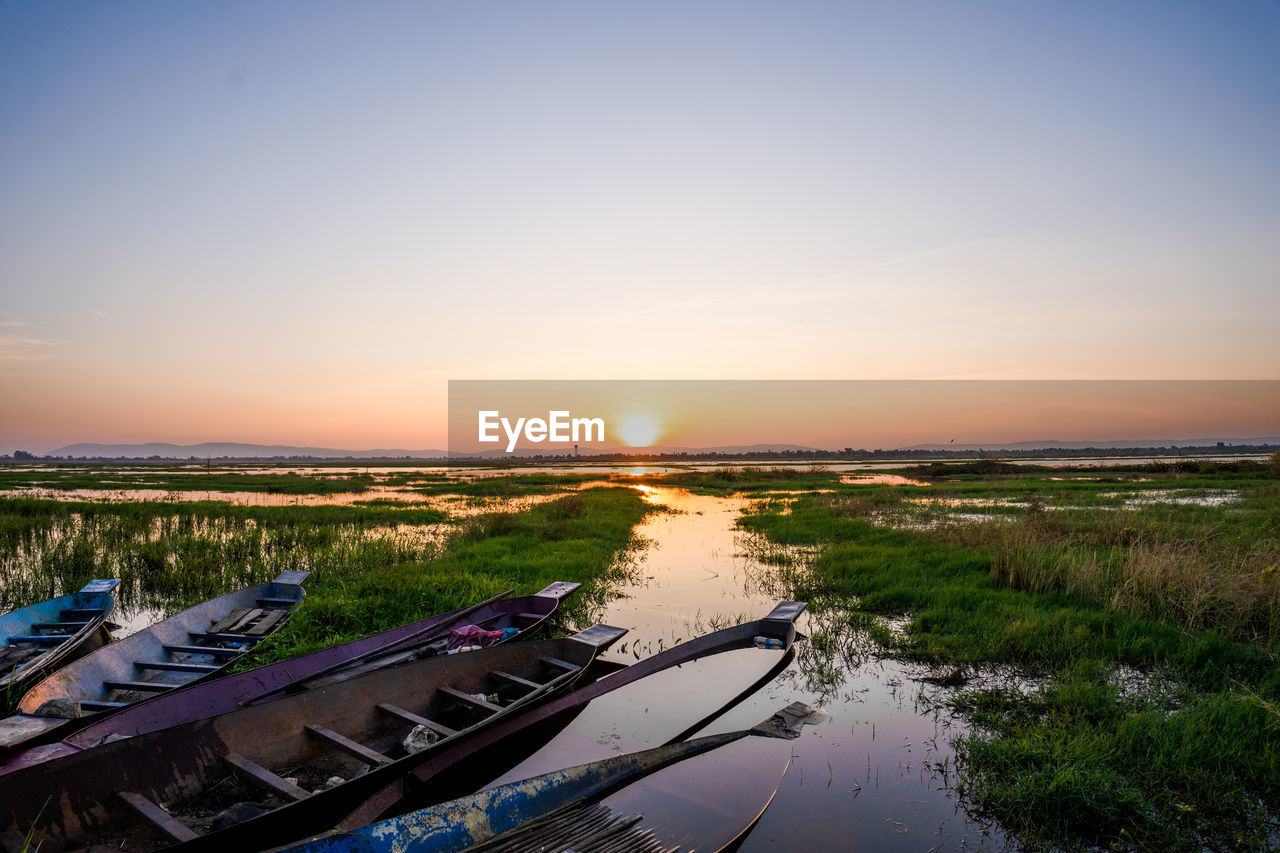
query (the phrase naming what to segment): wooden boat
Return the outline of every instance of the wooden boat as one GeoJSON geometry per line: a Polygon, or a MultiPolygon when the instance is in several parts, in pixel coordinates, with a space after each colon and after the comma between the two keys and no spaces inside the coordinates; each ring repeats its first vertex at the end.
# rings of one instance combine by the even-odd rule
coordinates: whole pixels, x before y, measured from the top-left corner
{"type": "Polygon", "coordinates": [[[301,585],[310,572],[286,571],[270,583],[255,585],[208,600],[83,657],[53,673],[31,688],[18,705],[19,713],[0,721],[0,747],[13,748],[75,720],[118,708],[216,674],[282,626],[304,595],[301,585]]]}
{"type": "Polygon", "coordinates": [[[110,642],[111,637],[105,623],[116,605],[112,592],[119,583],[119,579],[97,579],[89,582],[80,591],[51,599],[16,610],[0,617],[0,694],[15,698],[40,679],[64,665],[110,642]]]}
{"type": "Polygon", "coordinates": [[[578,583],[556,581],[534,595],[511,597],[505,593],[479,603],[305,655],[217,679],[186,685],[107,715],[54,743],[32,747],[0,757],[0,775],[89,748],[110,739],[129,737],[222,714],[252,703],[266,701],[287,692],[350,678],[363,673],[444,652],[450,632],[461,626],[475,625],[490,631],[514,630],[517,637],[526,637],[536,632],[556,610],[560,602],[580,589],[578,583]]]}
{"type": "MultiPolygon", "coordinates": [[[[336,825],[339,830],[355,829],[374,821],[396,816],[433,802],[433,781],[442,779],[472,756],[494,747],[507,738],[517,739],[523,733],[560,715],[581,707],[600,696],[652,674],[695,659],[754,646],[781,651],[776,666],[763,680],[768,681],[789,659],[796,636],[795,623],[807,605],[803,602],[783,601],[762,619],[723,629],[692,640],[640,661],[620,671],[483,732],[450,750],[440,751],[370,797],[336,825]]],[[[694,722],[672,740],[683,739],[706,725],[717,715],[694,722]]],[[[732,702],[755,691],[760,686],[759,682],[744,688],[732,702]]]]}
{"type": "MultiPolygon", "coordinates": [[[[725,748],[748,737],[791,740],[797,738],[814,709],[795,702],[753,728],[708,736],[600,760],[496,787],[348,832],[336,832],[277,851],[291,853],[460,853],[464,851],[535,850],[566,850],[587,853],[621,850],[646,852],[671,850],[672,832],[672,827],[663,823],[651,798],[647,815],[618,814],[617,806],[625,803],[629,808],[644,802],[644,794],[604,798],[607,793],[629,786],[661,770],[725,748]],[[652,828],[645,827],[644,817],[651,817],[652,828]]],[[[698,828],[697,850],[719,851],[741,838],[767,808],[790,761],[789,750],[773,754],[782,773],[757,766],[742,774],[742,767],[703,767],[701,776],[724,780],[730,773],[750,776],[752,796],[735,798],[745,802],[736,823],[723,827],[712,821],[698,828]]],[[[714,803],[720,790],[704,791],[714,803]]],[[[752,756],[759,765],[762,754],[752,756]]],[[[709,755],[699,762],[715,761],[709,755]]]]}
{"type": "Polygon", "coordinates": [[[74,845],[129,837],[132,850],[176,844],[188,849],[255,850],[287,843],[324,831],[380,790],[394,792],[387,805],[394,805],[423,780],[505,737],[517,742],[530,737],[536,726],[579,710],[592,699],[651,674],[710,654],[750,647],[762,636],[789,650],[803,603],[780,604],[770,616],[684,643],[550,701],[541,701],[593,674],[586,671],[600,652],[626,632],[600,625],[572,638],[504,644],[466,654],[434,657],[246,707],[230,713],[113,742],[0,777],[0,830],[56,844],[74,845]],[[220,829],[212,828],[211,812],[260,792],[266,813],[220,829]],[[405,736],[435,731],[441,739],[412,754],[404,745],[405,736]],[[326,789],[330,774],[349,780],[326,789]]]}
{"type": "MultiPolygon", "coordinates": [[[[351,829],[449,798],[439,794],[440,786],[465,773],[470,759],[487,764],[494,752],[514,752],[543,736],[551,738],[556,724],[564,724],[596,698],[661,671],[716,654],[761,646],[781,650],[769,675],[738,693],[744,697],[772,678],[789,660],[796,635],[794,623],[806,606],[800,602],[781,602],[764,618],[717,631],[673,647],[596,680],[587,675],[584,686],[467,732],[465,737],[449,738],[422,752],[400,759],[394,766],[371,772],[334,789],[298,800],[268,814],[184,841],[180,848],[191,851],[255,850],[287,844],[331,828],[351,829]]],[[[704,718],[675,737],[684,738],[707,723],[704,718]]],[[[492,653],[486,650],[462,657],[477,659],[492,653]]],[[[355,685],[368,679],[357,679],[347,683],[355,685]]],[[[5,790],[0,777],[0,796],[5,790]]]]}
{"type": "Polygon", "coordinates": [[[131,850],[195,839],[208,830],[212,816],[226,805],[256,797],[273,813],[290,811],[286,804],[320,803],[322,814],[345,778],[380,785],[416,757],[404,740],[440,745],[513,714],[574,683],[603,649],[625,634],[625,630],[600,625],[565,639],[505,643],[470,653],[436,656],[248,706],[222,715],[114,741],[0,776],[0,833],[8,831],[57,847],[128,837],[131,850]],[[228,784],[233,776],[244,789],[228,784]]]}

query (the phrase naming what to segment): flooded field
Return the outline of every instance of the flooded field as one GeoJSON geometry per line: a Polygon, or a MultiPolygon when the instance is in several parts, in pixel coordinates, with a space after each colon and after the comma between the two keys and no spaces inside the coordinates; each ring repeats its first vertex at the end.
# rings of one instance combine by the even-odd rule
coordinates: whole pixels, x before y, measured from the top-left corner
{"type": "MultiPolygon", "coordinates": [[[[515,587],[566,579],[588,583],[565,628],[602,621],[630,631],[608,656],[629,663],[706,632],[763,616],[783,597],[810,600],[794,655],[758,648],[722,655],[644,681],[595,702],[556,739],[493,783],[653,746],[675,737],[746,728],[795,701],[826,712],[791,742],[737,745],[723,756],[654,778],[645,795],[687,839],[725,822],[740,786],[774,796],[740,850],[965,850],[1017,848],[1046,823],[1038,816],[1010,831],[996,819],[1003,785],[1034,778],[1039,766],[1015,748],[1032,736],[1069,755],[1079,710],[1053,721],[1059,697],[1087,697],[1100,720],[1147,715],[1202,730],[1222,702],[1238,713],[1242,688],[1271,708],[1267,639],[1280,616],[1274,487],[1219,462],[1196,474],[1103,468],[1027,474],[975,464],[886,471],[884,466],[566,466],[553,469],[317,468],[214,469],[210,488],[197,488],[201,471],[113,470],[97,487],[74,471],[34,471],[31,482],[0,493],[7,524],[0,564],[6,598],[44,597],[72,577],[122,576],[121,636],[194,601],[292,568],[312,571],[311,594],[273,655],[287,657],[515,587]],[[1245,644],[1249,663],[1219,637],[1245,644]]],[[[1253,782],[1204,769],[1172,776],[1135,765],[1089,777],[1098,764],[1155,747],[1115,742],[1104,753],[1069,757],[1052,784],[1103,790],[1115,779],[1155,772],[1150,790],[1189,785],[1172,800],[1143,807],[1204,832],[1240,819],[1251,821],[1248,838],[1280,838],[1274,810],[1250,792],[1253,782]],[[1224,816],[1194,805],[1220,798],[1224,816]]],[[[1214,724],[1236,744],[1187,747],[1197,762],[1262,737],[1265,750],[1228,759],[1256,775],[1274,753],[1265,715],[1214,724]]],[[[1091,814],[1068,799],[1037,799],[1051,815],[1091,814]]],[[[1149,838],[1190,850],[1179,830],[1157,822],[1149,838]]],[[[1093,735],[1101,745],[1116,735],[1109,722],[1093,735]]]]}

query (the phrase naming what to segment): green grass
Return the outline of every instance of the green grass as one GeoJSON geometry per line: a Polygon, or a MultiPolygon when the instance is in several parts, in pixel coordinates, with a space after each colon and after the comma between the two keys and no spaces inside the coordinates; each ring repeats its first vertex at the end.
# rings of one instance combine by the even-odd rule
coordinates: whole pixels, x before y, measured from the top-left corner
{"type": "Polygon", "coordinates": [[[396,505],[247,507],[220,502],[68,502],[28,499],[0,499],[0,612],[73,590],[94,577],[121,577],[118,596],[126,607],[148,607],[169,614],[215,595],[272,579],[285,570],[310,570],[306,602],[285,627],[241,663],[242,668],[289,657],[464,606],[511,588],[528,595],[557,580],[583,582],[584,588],[564,605],[561,623],[584,625],[592,621],[627,570],[634,526],[653,508],[630,489],[594,488],[553,500],[520,513],[497,512],[454,523],[441,510],[396,505]]]}
{"type": "Polygon", "coordinates": [[[28,471],[0,466],[0,489],[37,488],[60,490],[90,489],[116,491],[191,491],[246,492],[294,495],[322,495],[367,491],[375,482],[374,475],[350,473],[327,475],[303,475],[288,470],[279,474],[247,473],[225,470],[205,471],[159,467],[142,470],[130,467],[78,465],[74,466],[40,466],[28,471]]]}
{"type": "Polygon", "coordinates": [[[466,479],[452,478],[446,481],[420,484],[410,487],[412,491],[423,494],[457,494],[470,497],[485,498],[507,498],[548,493],[579,488],[585,483],[603,479],[598,475],[529,473],[482,476],[466,479]]]}
{"type": "Polygon", "coordinates": [[[530,594],[557,580],[584,583],[584,588],[566,603],[561,619],[564,623],[584,625],[596,619],[604,604],[612,597],[614,585],[626,576],[628,551],[636,544],[632,528],[652,509],[633,490],[601,487],[560,498],[519,513],[496,513],[467,520],[440,553],[430,559],[392,562],[316,579],[299,614],[256,655],[256,663],[289,657],[388,628],[444,610],[458,608],[514,587],[518,594],[530,594]]]}
{"type": "Polygon", "coordinates": [[[403,529],[448,522],[447,514],[435,509],[344,506],[241,506],[215,501],[189,502],[67,502],[31,499],[3,499],[0,508],[0,609],[6,610],[74,590],[95,577],[119,577],[122,582],[117,594],[125,606],[158,608],[170,613],[231,589],[272,579],[281,571],[294,569],[343,574],[382,564],[429,556],[433,547],[406,534],[403,529]]]}
{"type": "Polygon", "coordinates": [[[767,468],[746,466],[742,467],[728,467],[706,471],[698,470],[679,471],[667,474],[653,474],[635,478],[634,482],[643,482],[653,485],[685,488],[697,494],[718,495],[732,493],[760,494],[775,491],[795,491],[830,488],[840,483],[840,473],[817,468],[782,467],[767,468]]]}
{"type": "Polygon", "coordinates": [[[976,729],[958,744],[960,791],[1020,832],[1027,842],[1072,846],[1099,845],[1141,850],[1268,849],[1268,836],[1274,843],[1276,802],[1280,794],[1280,751],[1276,746],[1280,718],[1246,691],[1191,692],[1170,703],[1123,696],[1098,664],[1084,661],[1030,693],[994,691],[961,695],[955,706],[971,717],[976,729]]]}
{"type": "Polygon", "coordinates": [[[956,744],[963,792],[979,811],[992,815],[1028,845],[1169,850],[1263,848],[1280,812],[1280,664],[1273,562],[1280,554],[1280,486],[1251,472],[1236,480],[1216,469],[1202,473],[1173,472],[1150,482],[1115,484],[991,472],[982,479],[936,483],[925,488],[841,487],[833,493],[762,502],[740,519],[792,598],[807,599],[821,616],[868,628],[883,616],[910,615],[909,630],[901,639],[882,629],[875,635],[893,654],[934,662],[981,666],[1008,663],[1042,678],[1042,688],[1021,693],[999,690],[960,692],[954,706],[973,720],[974,729],[956,744]],[[1238,490],[1242,499],[1225,506],[1125,504],[1125,496],[1225,489],[1238,490]],[[955,517],[975,507],[922,506],[907,499],[975,497],[1023,503],[994,509],[983,522],[955,517]],[[1122,695],[1113,676],[1120,664],[1172,681],[1173,698],[1159,690],[1122,695]],[[1188,598],[1178,583],[1193,583],[1232,599],[1189,616],[1179,604],[1188,598]]]}

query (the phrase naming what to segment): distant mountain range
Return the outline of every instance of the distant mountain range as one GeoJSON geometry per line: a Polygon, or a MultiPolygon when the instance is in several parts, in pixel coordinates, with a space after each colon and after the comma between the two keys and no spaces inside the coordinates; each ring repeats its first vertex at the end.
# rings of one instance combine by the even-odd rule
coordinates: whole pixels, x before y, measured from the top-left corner
{"type": "MultiPolygon", "coordinates": [[[[99,459],[146,459],[154,457],[165,459],[270,459],[307,457],[321,459],[443,459],[450,455],[447,451],[438,449],[415,450],[399,449],[354,450],[331,448],[225,442],[212,442],[190,445],[154,442],[139,444],[112,444],[78,443],[52,450],[47,455],[51,457],[99,459]]],[[[663,454],[698,453],[740,454],[757,453],[816,452],[817,448],[788,444],[757,444],[753,445],[700,448],[686,447],[661,447],[626,449],[620,452],[663,454]]],[[[561,446],[553,448],[520,448],[512,455],[503,450],[491,450],[469,455],[480,458],[496,458],[570,453],[571,449],[561,446]]]]}
{"type": "MultiPolygon", "coordinates": [[[[76,443],[50,451],[46,456],[77,459],[230,459],[241,460],[264,459],[445,459],[451,454],[441,449],[410,450],[385,448],[366,450],[227,442],[211,442],[188,445],[155,442],[139,444],[76,443]]],[[[1280,446],[1280,437],[1160,439],[1103,441],[1062,441],[1054,440],[1014,442],[927,444],[896,448],[896,452],[944,452],[1072,450],[1121,450],[1126,448],[1149,449],[1180,447],[1215,448],[1220,442],[1227,446],[1280,446]]],[[[679,455],[719,454],[723,456],[765,454],[801,455],[807,453],[830,454],[830,450],[792,444],[754,444],[706,447],[660,446],[648,448],[627,448],[605,451],[610,454],[679,455]]],[[[544,455],[568,455],[571,451],[563,447],[519,450],[512,455],[502,450],[490,450],[472,455],[479,458],[526,457],[544,455]]],[[[582,456],[598,455],[588,449],[582,456]]]]}
{"type": "Polygon", "coordinates": [[[976,451],[1066,449],[1109,449],[1179,447],[1214,447],[1220,442],[1226,445],[1246,445],[1251,446],[1280,444],[1280,436],[1235,438],[1201,438],[1100,441],[1067,441],[1055,440],[1008,442],[994,442],[983,444],[962,444],[958,443],[914,445],[903,449],[910,450],[933,450],[976,451]]]}
{"type": "Polygon", "coordinates": [[[226,442],[209,442],[193,445],[181,445],[169,443],[111,444],[77,443],[48,452],[48,456],[68,458],[144,459],[154,457],[169,459],[188,459],[194,457],[200,459],[223,458],[245,459],[307,457],[332,459],[351,458],[367,459],[382,458],[441,458],[447,455],[445,451],[433,449],[424,450],[386,449],[358,450],[226,442]]]}

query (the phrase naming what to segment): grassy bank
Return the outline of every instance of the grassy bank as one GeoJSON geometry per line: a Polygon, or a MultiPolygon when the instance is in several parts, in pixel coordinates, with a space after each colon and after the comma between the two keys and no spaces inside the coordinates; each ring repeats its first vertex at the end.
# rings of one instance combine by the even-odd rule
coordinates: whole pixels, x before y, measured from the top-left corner
{"type": "Polygon", "coordinates": [[[739,523],[754,534],[762,556],[776,565],[789,594],[847,623],[870,627],[889,653],[963,668],[1009,663],[1037,677],[1034,687],[959,690],[953,703],[974,725],[957,747],[962,791],[977,810],[997,818],[1027,844],[1162,850],[1261,849],[1280,838],[1280,666],[1279,631],[1280,489],[1263,471],[1144,471],[1130,483],[1097,471],[1081,474],[998,470],[987,475],[971,472],[923,487],[836,486],[831,492],[762,502],[739,523]],[[890,632],[885,617],[909,617],[905,633],[890,632]]]}
{"type": "Polygon", "coordinates": [[[367,565],[358,570],[315,578],[301,612],[256,655],[256,663],[293,656],[417,619],[432,613],[461,607],[514,587],[519,594],[530,594],[557,580],[581,582],[585,587],[566,603],[559,621],[583,627],[593,621],[629,568],[628,553],[637,544],[632,530],[652,508],[631,489],[601,487],[565,496],[518,513],[500,512],[466,519],[438,550],[428,557],[367,565]]]}
{"type": "Polygon", "coordinates": [[[282,570],[310,570],[307,602],[282,631],[252,655],[246,666],[284,658],[472,603],[510,588],[527,595],[558,579],[585,583],[585,588],[565,605],[564,623],[588,622],[626,566],[625,554],[633,542],[633,528],[651,508],[630,489],[597,488],[566,496],[519,513],[498,512],[458,522],[432,508],[388,506],[245,507],[219,502],[153,502],[85,503],[22,499],[0,500],[0,611],[73,590],[94,577],[121,577],[121,601],[129,608],[148,607],[167,614],[228,590],[272,579],[282,570]]]}

